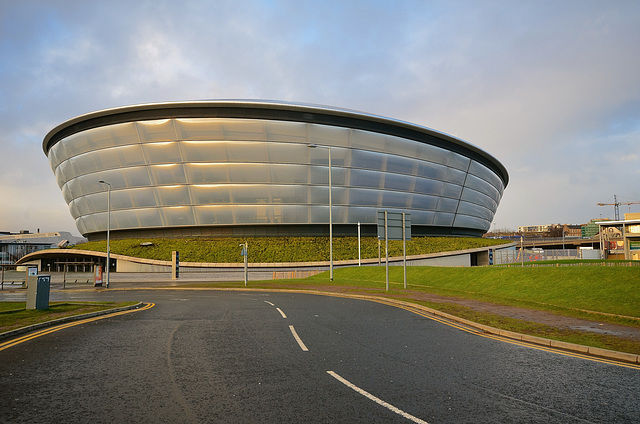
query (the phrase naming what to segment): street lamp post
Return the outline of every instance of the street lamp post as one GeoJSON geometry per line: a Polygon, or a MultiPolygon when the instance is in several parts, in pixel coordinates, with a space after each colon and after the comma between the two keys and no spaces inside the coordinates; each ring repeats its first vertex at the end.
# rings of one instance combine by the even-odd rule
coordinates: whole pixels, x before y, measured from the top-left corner
{"type": "Polygon", "coordinates": [[[333,281],[333,248],[332,225],[332,171],[331,150],[331,146],[320,146],[313,144],[309,144],[308,147],[311,148],[315,148],[320,147],[328,149],[328,168],[329,174],[328,178],[329,188],[329,226],[330,248],[330,280],[333,281]]]}
{"type": "Polygon", "coordinates": [[[106,278],[106,288],[109,288],[110,280],[110,224],[111,218],[110,220],[111,210],[110,202],[111,196],[111,184],[103,180],[97,181],[102,184],[106,184],[108,187],[108,198],[107,205],[108,211],[107,234],[107,255],[106,278]]]}

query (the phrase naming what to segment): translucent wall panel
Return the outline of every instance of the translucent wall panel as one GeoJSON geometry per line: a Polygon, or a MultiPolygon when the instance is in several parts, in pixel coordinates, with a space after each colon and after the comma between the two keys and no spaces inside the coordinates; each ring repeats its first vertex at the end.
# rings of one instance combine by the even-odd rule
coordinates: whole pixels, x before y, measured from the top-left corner
{"type": "Polygon", "coordinates": [[[383,187],[388,190],[400,190],[408,192],[412,190],[416,181],[415,177],[404,175],[389,173],[384,174],[384,180],[383,187]]]}
{"type": "Polygon", "coordinates": [[[176,132],[174,126],[174,120],[168,119],[163,120],[143,121],[139,121],[136,123],[141,143],[142,142],[146,142],[167,141],[176,140],[176,132]]]}
{"type": "Polygon", "coordinates": [[[483,180],[486,181],[496,188],[500,195],[502,195],[504,187],[501,179],[492,171],[488,168],[481,164],[475,161],[472,161],[469,169],[469,173],[474,175],[483,180]]]}
{"type": "Polygon", "coordinates": [[[446,185],[443,181],[438,181],[427,179],[419,178],[416,179],[413,191],[417,193],[425,194],[438,195],[442,195],[445,189],[446,185]]]}
{"type": "Polygon", "coordinates": [[[452,167],[457,169],[466,171],[470,164],[471,160],[466,157],[456,153],[450,152],[449,155],[449,159],[448,166],[452,167]]]}
{"type": "Polygon", "coordinates": [[[260,120],[242,119],[225,119],[223,124],[224,132],[224,140],[236,140],[241,141],[254,140],[258,141],[265,140],[266,136],[264,121],[260,120]]]}
{"type": "Polygon", "coordinates": [[[398,155],[410,158],[414,158],[418,156],[418,143],[412,140],[404,139],[399,137],[387,136],[387,145],[388,151],[386,152],[396,155],[398,155]]]}
{"type": "Polygon", "coordinates": [[[213,161],[218,162],[227,161],[226,142],[214,141],[193,141],[191,142],[181,142],[180,147],[183,159],[186,162],[211,162],[213,161]]]}
{"type": "Polygon", "coordinates": [[[263,142],[248,142],[241,141],[233,143],[226,143],[227,156],[227,160],[231,162],[254,162],[256,163],[267,162],[269,159],[267,144],[263,142]]]}
{"type": "Polygon", "coordinates": [[[464,182],[466,178],[466,172],[452,168],[447,168],[446,175],[443,179],[444,180],[450,183],[461,185],[465,183],[464,182]]]}
{"type": "Polygon", "coordinates": [[[349,199],[348,204],[352,205],[365,206],[370,206],[379,207],[382,203],[382,197],[381,192],[377,190],[355,189],[349,189],[349,199]]]}
{"type": "Polygon", "coordinates": [[[308,143],[308,124],[299,122],[279,121],[267,121],[265,123],[266,139],[270,141],[293,143],[301,143],[305,144],[308,143]]]}
{"type": "Polygon", "coordinates": [[[497,203],[492,199],[484,194],[469,188],[465,188],[462,195],[461,199],[465,201],[473,203],[484,207],[490,209],[495,210],[497,207],[497,203]]]}
{"type": "Polygon", "coordinates": [[[61,187],[67,182],[68,182],[71,177],[72,173],[70,169],[71,164],[70,161],[65,161],[59,166],[54,169],[54,174],[59,187],[61,187]]]}
{"type": "Polygon", "coordinates": [[[454,221],[452,225],[456,227],[469,228],[473,228],[480,229],[484,231],[488,230],[490,226],[490,221],[484,219],[463,215],[457,214],[454,221]]]}
{"type": "Polygon", "coordinates": [[[206,205],[229,204],[231,201],[230,191],[234,188],[224,185],[217,185],[211,184],[209,185],[195,185],[189,186],[191,197],[195,205],[206,205]]]}
{"type": "Polygon", "coordinates": [[[176,164],[154,165],[149,167],[151,175],[156,186],[157,185],[165,185],[182,184],[186,183],[186,176],[182,164],[178,163],[176,164]]]}
{"type": "Polygon", "coordinates": [[[223,122],[219,120],[207,118],[202,118],[200,119],[194,118],[188,119],[175,119],[175,129],[179,140],[224,140],[223,122]]]}
{"type": "Polygon", "coordinates": [[[387,152],[387,144],[390,137],[383,134],[374,133],[360,130],[354,130],[351,131],[351,144],[352,148],[357,149],[368,150],[380,152],[387,152]]]}
{"type": "Polygon", "coordinates": [[[199,225],[227,225],[234,222],[233,215],[234,208],[227,206],[199,206],[194,208],[194,214],[199,225]]]}
{"type": "Polygon", "coordinates": [[[104,169],[110,169],[145,164],[145,160],[140,145],[129,145],[91,152],[76,156],[73,160],[72,164],[73,176],[78,176],[104,169]]]}
{"type": "MultiPolygon", "coordinates": [[[[431,162],[419,162],[416,167],[417,168],[415,171],[417,175],[421,177],[439,180],[443,181],[447,180],[447,176],[451,169],[443,165],[436,164],[431,162]]],[[[464,180],[464,174],[463,172],[460,181],[451,181],[462,184],[464,180]]]]}
{"type": "Polygon", "coordinates": [[[135,211],[127,210],[121,210],[119,211],[112,211],[112,215],[111,217],[112,221],[111,224],[113,228],[124,229],[131,229],[138,228],[141,224],[135,211]]]}
{"type": "Polygon", "coordinates": [[[448,151],[439,147],[421,143],[417,143],[417,152],[416,157],[421,160],[445,165],[449,165],[451,158],[451,152],[448,151]]]}
{"type": "Polygon", "coordinates": [[[179,145],[179,142],[156,142],[154,143],[147,143],[143,145],[143,151],[148,163],[159,164],[174,163],[178,163],[182,162],[179,145]]]}
{"type": "Polygon", "coordinates": [[[161,208],[161,213],[164,219],[165,226],[191,226],[195,225],[195,220],[193,212],[191,207],[183,206],[185,207],[173,207],[161,208]]]}
{"type": "Polygon", "coordinates": [[[368,169],[375,170],[382,170],[385,162],[385,158],[384,154],[362,150],[352,150],[351,155],[351,167],[356,168],[368,169]]]}
{"type": "Polygon", "coordinates": [[[454,212],[456,211],[458,204],[458,200],[449,198],[442,197],[438,197],[438,204],[436,210],[440,212],[456,213],[454,212]]]}
{"type": "MultiPolygon", "coordinates": [[[[453,213],[447,214],[449,213],[442,213],[432,214],[432,219],[429,223],[429,225],[448,227],[454,226],[455,215],[453,213]]],[[[414,217],[412,214],[412,224],[414,221],[414,217]]],[[[478,227],[481,228],[483,227],[478,227]]]]}
{"type": "Polygon", "coordinates": [[[325,125],[309,124],[309,129],[308,133],[309,137],[309,143],[314,144],[323,145],[350,147],[350,129],[335,127],[325,125]]]}
{"type": "Polygon", "coordinates": [[[388,172],[396,173],[411,174],[415,173],[414,166],[417,167],[417,163],[413,160],[405,157],[397,156],[387,155],[384,170],[388,172]]]}
{"type": "Polygon", "coordinates": [[[457,211],[458,214],[473,216],[479,218],[489,221],[493,218],[493,213],[489,208],[480,207],[476,204],[463,201],[461,201],[457,211]]]}
{"type": "Polygon", "coordinates": [[[501,197],[499,193],[496,188],[486,181],[479,178],[473,175],[468,175],[465,186],[485,194],[497,202],[501,197]]]}
{"type": "Polygon", "coordinates": [[[186,186],[182,185],[183,186],[167,186],[157,187],[155,190],[158,205],[163,206],[190,205],[192,203],[190,199],[189,192],[186,186]]]}

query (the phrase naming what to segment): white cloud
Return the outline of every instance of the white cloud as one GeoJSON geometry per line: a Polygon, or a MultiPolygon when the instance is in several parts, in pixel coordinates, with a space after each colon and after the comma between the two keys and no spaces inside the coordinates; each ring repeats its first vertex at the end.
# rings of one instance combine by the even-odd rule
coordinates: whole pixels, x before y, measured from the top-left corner
{"type": "Polygon", "coordinates": [[[0,7],[0,146],[3,150],[0,196],[9,202],[0,209],[0,230],[17,230],[39,221],[77,232],[40,147],[43,136],[56,125],[69,118],[103,108],[156,101],[223,98],[265,98],[317,103],[365,111],[419,124],[460,137],[503,161],[512,179],[496,216],[497,226],[503,228],[534,223],[581,222],[604,212],[594,205],[617,195],[640,199],[637,184],[640,125],[640,56],[636,53],[640,38],[640,4],[633,2],[568,1],[564,2],[419,2],[316,2],[278,1],[176,2],[158,0],[137,2],[3,2],[0,7]]]}

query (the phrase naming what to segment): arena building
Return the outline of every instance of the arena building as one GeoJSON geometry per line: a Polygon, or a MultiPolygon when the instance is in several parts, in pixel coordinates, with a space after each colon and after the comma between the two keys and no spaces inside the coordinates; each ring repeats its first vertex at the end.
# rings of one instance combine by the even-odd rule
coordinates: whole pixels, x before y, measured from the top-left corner
{"type": "Polygon", "coordinates": [[[91,240],[105,238],[110,210],[111,237],[262,236],[327,235],[331,208],[334,235],[355,235],[360,222],[363,236],[376,234],[377,211],[385,210],[410,213],[413,236],[452,235],[479,236],[488,230],[509,178],[505,167],[491,155],[457,138],[418,125],[364,113],[322,106],[266,101],[225,100],[144,104],[97,111],[68,120],[50,131],[43,140],[43,148],[80,233],[91,240]]]}

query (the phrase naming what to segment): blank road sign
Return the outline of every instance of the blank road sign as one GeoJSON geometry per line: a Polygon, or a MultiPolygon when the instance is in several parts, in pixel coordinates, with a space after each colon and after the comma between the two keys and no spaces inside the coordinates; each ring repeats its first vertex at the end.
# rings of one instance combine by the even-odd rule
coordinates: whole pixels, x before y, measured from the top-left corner
{"type": "MultiPolygon", "coordinates": [[[[387,224],[388,240],[403,240],[402,227],[402,220],[403,212],[393,212],[387,211],[387,224]]],[[[384,228],[385,224],[384,214],[385,210],[379,210],[377,215],[378,231],[378,239],[385,239],[385,232],[384,228]]],[[[409,213],[405,213],[405,240],[411,240],[411,221],[409,213]]]]}

